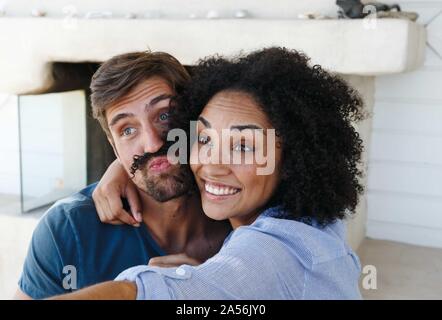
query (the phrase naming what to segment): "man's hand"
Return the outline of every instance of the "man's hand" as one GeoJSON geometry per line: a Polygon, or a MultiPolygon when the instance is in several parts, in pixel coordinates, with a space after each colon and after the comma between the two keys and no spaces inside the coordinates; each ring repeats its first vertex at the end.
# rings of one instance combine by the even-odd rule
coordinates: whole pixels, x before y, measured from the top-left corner
{"type": "Polygon", "coordinates": [[[137,226],[142,222],[142,215],[141,217],[142,208],[137,189],[129,177],[121,164],[117,159],[109,166],[93,193],[92,195],[100,220],[105,223],[114,224],[121,224],[125,223],[130,225],[137,226]],[[121,201],[121,197],[127,198],[132,212],[133,216],[123,208],[123,202],[121,201]]]}
{"type": "Polygon", "coordinates": [[[195,259],[188,256],[184,253],[180,253],[182,254],[177,254],[155,257],[150,259],[148,264],[149,266],[166,267],[177,267],[184,264],[195,266],[199,265],[202,263],[201,262],[195,259]]]}

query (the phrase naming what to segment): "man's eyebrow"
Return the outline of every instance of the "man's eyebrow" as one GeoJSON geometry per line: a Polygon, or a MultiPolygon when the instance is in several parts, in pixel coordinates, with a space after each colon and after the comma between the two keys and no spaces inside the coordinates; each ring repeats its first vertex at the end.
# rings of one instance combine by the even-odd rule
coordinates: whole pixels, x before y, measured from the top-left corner
{"type": "Polygon", "coordinates": [[[115,125],[116,123],[122,119],[129,117],[134,117],[134,114],[132,113],[120,113],[113,117],[109,125],[111,127],[115,125]]]}
{"type": "Polygon", "coordinates": [[[174,98],[175,96],[171,94],[162,94],[154,98],[147,104],[146,103],[146,108],[149,109],[153,107],[159,102],[163,100],[174,98]]]}
{"type": "Polygon", "coordinates": [[[200,121],[208,128],[211,128],[211,126],[210,122],[203,117],[201,116],[199,116],[198,119],[200,121]]]}

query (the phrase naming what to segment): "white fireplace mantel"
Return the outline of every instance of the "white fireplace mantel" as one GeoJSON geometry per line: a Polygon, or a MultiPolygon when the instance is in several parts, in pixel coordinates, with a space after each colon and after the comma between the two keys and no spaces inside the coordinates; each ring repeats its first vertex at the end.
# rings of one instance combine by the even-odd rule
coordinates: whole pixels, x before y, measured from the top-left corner
{"type": "Polygon", "coordinates": [[[132,51],[148,49],[169,52],[185,64],[192,65],[200,58],[216,53],[228,55],[274,45],[283,46],[300,50],[310,56],[313,64],[320,64],[326,69],[343,74],[369,76],[405,72],[415,69],[423,63],[426,37],[425,28],[417,23],[399,19],[379,19],[375,21],[357,20],[222,19],[211,20],[202,19],[75,19],[0,17],[0,92],[15,94],[42,92],[53,85],[51,62],[101,62],[116,54],[132,51]]]}
{"type": "MultiPolygon", "coordinates": [[[[225,55],[237,54],[240,50],[246,52],[268,46],[284,46],[302,51],[311,57],[311,64],[320,64],[324,68],[342,75],[363,97],[366,111],[370,114],[374,103],[374,76],[411,71],[423,64],[426,39],[425,27],[407,20],[394,19],[362,20],[307,20],[285,19],[146,19],[87,19],[2,17],[0,21],[0,92],[14,94],[42,93],[50,91],[55,85],[52,66],[54,62],[80,63],[85,62],[101,62],[117,54],[146,49],[169,52],[184,64],[193,66],[200,58],[217,53],[225,55]]],[[[364,194],[360,200],[356,215],[349,221],[348,236],[350,244],[355,250],[366,236],[367,200],[364,194]]],[[[371,117],[356,125],[364,143],[363,170],[366,173],[371,133],[371,117]]],[[[365,177],[362,183],[366,185],[365,177]]]]}

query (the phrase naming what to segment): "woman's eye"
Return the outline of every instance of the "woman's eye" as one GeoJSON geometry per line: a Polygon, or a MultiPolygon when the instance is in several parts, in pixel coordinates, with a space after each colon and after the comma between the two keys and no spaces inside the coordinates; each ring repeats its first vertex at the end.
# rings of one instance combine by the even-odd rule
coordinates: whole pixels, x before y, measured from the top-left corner
{"type": "Polygon", "coordinates": [[[207,144],[210,140],[210,137],[206,136],[200,136],[199,135],[198,140],[199,143],[205,145],[203,144],[207,144]]]}
{"type": "Polygon", "coordinates": [[[125,128],[122,132],[122,135],[125,136],[127,136],[133,134],[136,130],[136,129],[132,127],[127,127],[129,128],[125,128]]]}
{"type": "Polygon", "coordinates": [[[166,112],[161,114],[160,115],[159,117],[160,121],[167,121],[169,118],[169,113],[166,112]]]}
{"type": "Polygon", "coordinates": [[[243,144],[238,144],[233,147],[233,151],[244,152],[250,152],[254,151],[254,148],[243,144]]]}

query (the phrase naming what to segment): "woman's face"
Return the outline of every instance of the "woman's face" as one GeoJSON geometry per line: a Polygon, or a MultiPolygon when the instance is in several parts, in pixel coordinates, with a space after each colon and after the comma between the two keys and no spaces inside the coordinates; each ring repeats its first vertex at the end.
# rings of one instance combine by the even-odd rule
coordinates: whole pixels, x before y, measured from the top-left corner
{"type": "Polygon", "coordinates": [[[233,228],[252,223],[260,213],[264,205],[269,201],[279,182],[280,174],[281,149],[275,147],[275,143],[268,143],[266,136],[268,129],[274,129],[267,117],[251,96],[246,93],[235,91],[222,91],[214,96],[204,108],[198,120],[197,127],[197,142],[193,146],[191,152],[191,167],[201,193],[202,204],[205,214],[211,218],[217,220],[229,219],[233,228]],[[255,155],[259,153],[264,155],[275,154],[273,159],[268,158],[267,161],[275,161],[274,166],[275,170],[268,174],[262,175],[257,175],[257,169],[268,164],[261,161],[256,161],[255,155]],[[229,133],[231,138],[221,143],[222,132],[223,128],[225,133],[229,133]],[[252,157],[252,161],[246,159],[252,157]],[[241,159],[239,164],[237,158],[241,159]]]}

